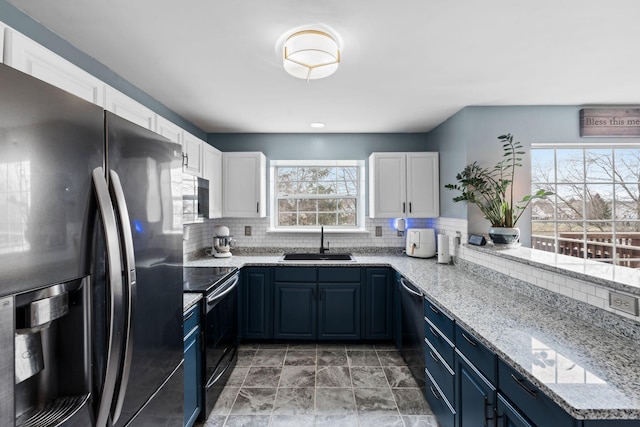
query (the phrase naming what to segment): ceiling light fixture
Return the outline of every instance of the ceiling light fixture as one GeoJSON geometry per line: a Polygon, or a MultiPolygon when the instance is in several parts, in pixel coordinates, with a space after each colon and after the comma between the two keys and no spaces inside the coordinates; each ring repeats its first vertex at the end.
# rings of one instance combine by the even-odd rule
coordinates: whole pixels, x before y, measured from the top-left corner
{"type": "Polygon", "coordinates": [[[327,125],[325,123],[321,122],[312,122],[314,123],[310,123],[310,127],[315,128],[323,128],[327,125]]]}
{"type": "Polygon", "coordinates": [[[337,42],[335,38],[326,32],[317,30],[304,30],[291,34],[284,43],[283,50],[283,55],[284,69],[290,74],[295,77],[308,80],[324,78],[329,76],[336,71],[340,62],[340,50],[337,42]]]}

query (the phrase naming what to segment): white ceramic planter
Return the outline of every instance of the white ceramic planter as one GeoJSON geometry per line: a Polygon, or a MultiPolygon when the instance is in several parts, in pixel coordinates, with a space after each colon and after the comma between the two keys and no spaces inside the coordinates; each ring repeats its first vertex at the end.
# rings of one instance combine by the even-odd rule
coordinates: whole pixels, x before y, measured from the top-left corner
{"type": "Polygon", "coordinates": [[[519,228],[515,227],[511,228],[503,227],[490,227],[488,232],[494,244],[499,245],[513,246],[519,243],[520,232],[519,228]]]}

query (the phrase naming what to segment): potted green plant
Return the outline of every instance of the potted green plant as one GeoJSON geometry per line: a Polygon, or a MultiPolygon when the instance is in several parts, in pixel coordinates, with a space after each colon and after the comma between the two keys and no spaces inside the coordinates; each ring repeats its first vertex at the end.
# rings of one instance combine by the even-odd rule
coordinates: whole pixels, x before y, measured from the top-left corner
{"type": "Polygon", "coordinates": [[[497,137],[502,144],[503,158],[492,168],[483,168],[476,162],[467,165],[464,170],[456,175],[457,184],[448,184],[444,187],[451,190],[461,191],[460,195],[453,198],[454,203],[462,201],[475,204],[491,224],[489,235],[495,244],[515,245],[519,241],[520,231],[516,226],[523,212],[533,200],[545,198],[554,193],[541,189],[532,194],[524,196],[521,200],[514,203],[513,186],[516,168],[521,166],[521,156],[525,153],[520,142],[514,142],[511,133],[497,137]]]}

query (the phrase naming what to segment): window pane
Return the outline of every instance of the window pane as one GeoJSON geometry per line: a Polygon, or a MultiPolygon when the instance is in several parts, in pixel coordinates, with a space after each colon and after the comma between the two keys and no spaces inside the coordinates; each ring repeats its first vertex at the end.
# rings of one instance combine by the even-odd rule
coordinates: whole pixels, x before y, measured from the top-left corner
{"type": "Polygon", "coordinates": [[[336,192],[340,195],[356,195],[357,193],[357,183],[355,182],[338,182],[336,192]]]}
{"type": "Polygon", "coordinates": [[[301,199],[303,200],[298,200],[298,210],[300,211],[315,212],[317,208],[317,200],[315,199],[301,199]]]}
{"type": "Polygon", "coordinates": [[[356,220],[356,216],[355,212],[350,212],[352,213],[339,213],[338,216],[338,225],[349,225],[353,226],[357,225],[356,220]]]}
{"type": "Polygon", "coordinates": [[[322,213],[318,214],[318,224],[321,225],[335,225],[336,223],[336,214],[335,212],[333,213],[322,213]]]}
{"type": "Polygon", "coordinates": [[[356,211],[356,199],[340,199],[338,203],[338,210],[341,211],[346,211],[355,213],[356,211]]]}
{"type": "Polygon", "coordinates": [[[594,184],[588,184],[586,188],[586,219],[592,220],[597,219],[603,220],[606,219],[612,219],[613,203],[613,185],[600,184],[602,185],[594,184]]]}
{"type": "Polygon", "coordinates": [[[337,208],[337,200],[335,199],[322,199],[318,200],[318,211],[323,212],[335,212],[337,208]]]}
{"type": "Polygon", "coordinates": [[[584,207],[583,206],[583,185],[558,185],[557,188],[556,198],[557,220],[571,220],[582,219],[584,207]]]}
{"type": "Polygon", "coordinates": [[[613,151],[610,149],[585,149],[585,156],[586,180],[588,182],[613,182],[613,151]]]}
{"type": "Polygon", "coordinates": [[[313,226],[317,225],[316,217],[316,213],[300,213],[299,215],[298,224],[302,226],[313,226]]]}
{"type": "Polygon", "coordinates": [[[333,182],[319,182],[318,185],[318,194],[335,194],[336,192],[336,187],[335,182],[331,181],[333,182]]]}
{"type": "Polygon", "coordinates": [[[280,199],[278,202],[278,208],[280,212],[295,212],[296,210],[296,200],[286,200],[280,199]]]}
{"type": "Polygon", "coordinates": [[[557,149],[556,154],[558,182],[584,182],[584,172],[583,149],[557,149]]]}
{"type": "Polygon", "coordinates": [[[277,177],[278,181],[282,182],[283,181],[292,181],[296,180],[297,176],[297,168],[293,168],[279,167],[281,168],[277,168],[277,177]]]}
{"type": "Polygon", "coordinates": [[[638,185],[620,184],[615,186],[615,195],[616,199],[615,212],[615,218],[621,220],[635,220],[640,219],[640,207],[639,200],[640,192],[638,185]]]}
{"type": "Polygon", "coordinates": [[[554,149],[536,149],[531,151],[532,173],[532,183],[550,183],[555,182],[554,149]]]}
{"type": "Polygon", "coordinates": [[[619,182],[636,183],[640,182],[640,148],[634,148],[632,149],[618,149],[614,150],[615,161],[616,181],[619,182]]]}
{"type": "Polygon", "coordinates": [[[336,179],[336,168],[318,168],[317,171],[318,180],[323,181],[335,181],[336,179]]]}
{"type": "Polygon", "coordinates": [[[294,214],[285,214],[283,213],[278,215],[278,225],[283,226],[293,226],[297,225],[296,222],[296,215],[294,214]]]}

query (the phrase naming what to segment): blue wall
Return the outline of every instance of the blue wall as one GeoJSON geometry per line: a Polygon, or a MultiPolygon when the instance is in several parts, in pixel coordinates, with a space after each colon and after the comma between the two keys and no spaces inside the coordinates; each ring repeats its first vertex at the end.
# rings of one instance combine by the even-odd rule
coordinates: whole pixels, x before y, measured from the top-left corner
{"type": "Polygon", "coordinates": [[[114,72],[104,65],[72,45],[15,7],[4,0],[0,0],[0,21],[16,30],[74,64],[107,84],[132,98],[201,139],[206,140],[207,136],[205,132],[180,116],[114,72]]]}

